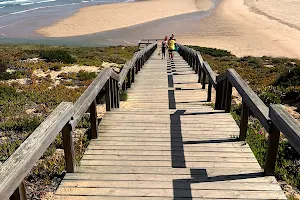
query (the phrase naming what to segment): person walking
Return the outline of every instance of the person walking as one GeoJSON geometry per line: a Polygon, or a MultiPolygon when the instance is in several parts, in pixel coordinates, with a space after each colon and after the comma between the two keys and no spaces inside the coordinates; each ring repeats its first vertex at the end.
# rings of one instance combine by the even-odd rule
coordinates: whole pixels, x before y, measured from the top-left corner
{"type": "Polygon", "coordinates": [[[161,48],[162,54],[162,59],[165,59],[166,50],[167,46],[167,39],[168,39],[166,35],[164,39],[162,42],[162,50],[161,48]]]}
{"type": "Polygon", "coordinates": [[[173,51],[175,50],[175,39],[174,41],[172,37],[171,36],[168,42],[168,47],[169,57],[172,61],[174,57],[173,51]]]}

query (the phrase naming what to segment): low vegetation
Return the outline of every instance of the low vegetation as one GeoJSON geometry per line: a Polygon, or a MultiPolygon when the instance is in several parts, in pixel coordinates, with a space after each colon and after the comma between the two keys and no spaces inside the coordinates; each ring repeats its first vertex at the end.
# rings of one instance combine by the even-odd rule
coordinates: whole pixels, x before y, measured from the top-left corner
{"type": "MultiPolygon", "coordinates": [[[[0,45],[0,161],[4,162],[53,110],[57,105],[63,101],[75,102],[78,98],[101,70],[103,62],[119,64],[121,66],[132,57],[134,52],[139,49],[135,47],[66,47],[39,45],[0,45]],[[80,68],[80,70],[71,71],[70,68],[80,68]]],[[[60,134],[47,150],[38,163],[27,177],[26,182],[28,199],[41,199],[46,193],[54,190],[61,180],[65,172],[64,154],[62,148],[62,139],[60,134]]],[[[88,134],[83,134],[89,130],[89,123],[85,119],[75,131],[76,160],[78,163],[89,141],[88,134]]]]}
{"type": "MultiPolygon", "coordinates": [[[[210,65],[216,73],[221,74],[225,72],[227,68],[234,68],[240,75],[242,77],[267,105],[274,103],[286,104],[295,107],[295,112],[298,112],[297,116],[299,120],[300,104],[300,60],[284,58],[260,57],[250,57],[250,56],[239,58],[224,50],[215,49],[192,46],[192,48],[200,51],[203,57],[210,65]]],[[[275,173],[276,178],[285,182],[298,189],[300,189],[300,156],[289,144],[282,134],[281,135],[275,173]]],[[[249,120],[247,136],[247,141],[261,166],[263,169],[265,162],[265,156],[267,148],[267,134],[258,120],[252,116],[251,116],[249,120]]],[[[241,110],[241,105],[237,104],[232,106],[232,114],[239,125],[241,110]]],[[[289,198],[297,199],[293,195],[289,198]]]]}

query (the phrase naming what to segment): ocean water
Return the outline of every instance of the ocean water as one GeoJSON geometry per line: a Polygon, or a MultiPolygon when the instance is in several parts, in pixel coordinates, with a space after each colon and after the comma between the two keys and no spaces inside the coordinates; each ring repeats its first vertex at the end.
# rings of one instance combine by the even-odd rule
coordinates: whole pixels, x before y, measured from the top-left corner
{"type": "Polygon", "coordinates": [[[41,27],[49,25],[56,21],[69,16],[76,12],[79,9],[86,6],[101,4],[113,3],[135,1],[133,0],[0,0],[0,37],[15,37],[20,38],[43,37],[33,31],[41,27]]]}

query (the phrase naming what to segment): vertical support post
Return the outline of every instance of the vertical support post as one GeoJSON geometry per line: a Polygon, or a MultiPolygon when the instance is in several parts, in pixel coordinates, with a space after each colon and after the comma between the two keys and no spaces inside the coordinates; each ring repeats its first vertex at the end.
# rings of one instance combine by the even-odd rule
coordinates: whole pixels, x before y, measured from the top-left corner
{"type": "Polygon", "coordinates": [[[206,74],[205,70],[203,70],[202,83],[202,89],[205,89],[206,81],[206,74]]]}
{"type": "Polygon", "coordinates": [[[118,86],[118,82],[116,80],[116,87],[117,85],[116,90],[116,108],[120,108],[120,90],[118,86]]]}
{"type": "Polygon", "coordinates": [[[208,92],[207,101],[210,102],[211,100],[212,86],[212,84],[210,80],[209,81],[208,88],[208,92]]]}
{"type": "Polygon", "coordinates": [[[215,110],[221,110],[222,98],[223,89],[224,81],[219,81],[218,83],[217,81],[216,89],[216,93],[215,106],[215,110]]]}
{"type": "Polygon", "coordinates": [[[127,89],[126,85],[127,87],[127,81],[125,79],[122,85],[122,90],[126,91],[127,89]]]}
{"type": "Polygon", "coordinates": [[[11,196],[10,199],[11,200],[27,200],[26,194],[26,190],[24,182],[24,180],[14,192],[11,196]]]}
{"type": "Polygon", "coordinates": [[[276,164],[276,160],[278,148],[279,143],[280,133],[279,129],[273,124],[270,124],[270,130],[268,138],[268,144],[267,149],[265,162],[264,173],[265,175],[270,176],[274,175],[274,172],[276,164]]]}
{"type": "Polygon", "coordinates": [[[91,138],[93,139],[97,139],[98,137],[98,128],[97,111],[97,106],[96,99],[91,103],[90,108],[90,115],[91,131],[91,138]]]}
{"type": "Polygon", "coordinates": [[[74,145],[72,132],[72,128],[70,123],[67,123],[62,130],[63,142],[64,151],[66,164],[66,171],[69,173],[74,173],[75,169],[75,158],[74,145]]]}
{"type": "Polygon", "coordinates": [[[131,79],[131,83],[134,83],[135,79],[135,67],[133,67],[131,71],[132,72],[131,76],[132,74],[131,79]]]}
{"type": "Polygon", "coordinates": [[[198,83],[202,82],[201,81],[201,63],[199,63],[198,68],[198,83]]]}
{"type": "Polygon", "coordinates": [[[108,79],[105,85],[105,91],[106,95],[105,93],[106,107],[106,111],[111,111],[111,94],[110,89],[111,91],[110,79],[108,79]]]}
{"type": "Polygon", "coordinates": [[[198,68],[199,64],[198,60],[196,60],[195,65],[195,73],[198,74],[199,66],[198,68]]]}
{"type": "Polygon", "coordinates": [[[247,130],[248,126],[249,110],[249,109],[244,100],[243,99],[242,104],[241,116],[240,127],[240,131],[239,140],[244,141],[246,138],[247,130]]]}
{"type": "Polygon", "coordinates": [[[221,110],[224,110],[225,109],[225,105],[226,93],[226,87],[227,89],[226,84],[226,79],[224,80],[223,81],[222,95],[221,106],[221,110]]]}
{"type": "Polygon", "coordinates": [[[115,108],[116,104],[115,106],[115,86],[114,81],[111,77],[110,79],[111,86],[110,90],[111,94],[111,107],[114,108],[115,108]]]}
{"type": "Polygon", "coordinates": [[[125,87],[130,88],[131,84],[131,70],[130,68],[127,74],[127,86],[125,87]]]}
{"type": "Polygon", "coordinates": [[[232,94],[232,86],[231,82],[227,79],[226,78],[225,84],[226,84],[225,105],[225,112],[228,113],[229,113],[231,108],[232,94]]]}
{"type": "Polygon", "coordinates": [[[195,63],[195,58],[193,53],[192,60],[192,69],[195,70],[195,65],[194,67],[195,63]]]}

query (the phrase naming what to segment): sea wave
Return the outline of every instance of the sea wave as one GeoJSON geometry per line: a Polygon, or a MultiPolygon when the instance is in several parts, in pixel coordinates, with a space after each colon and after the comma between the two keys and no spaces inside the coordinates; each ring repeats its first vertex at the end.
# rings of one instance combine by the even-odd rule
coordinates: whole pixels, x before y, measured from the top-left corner
{"type": "Polygon", "coordinates": [[[34,2],[38,4],[41,3],[54,2],[57,0],[44,0],[40,1],[34,2]]]}
{"type": "Polygon", "coordinates": [[[67,6],[80,4],[81,2],[77,3],[63,4],[60,5],[46,6],[33,8],[25,10],[17,11],[18,12],[13,12],[8,14],[2,15],[0,17],[1,18],[8,16],[13,15],[24,13],[37,10],[42,9],[57,7],[63,7],[67,6]]]}

